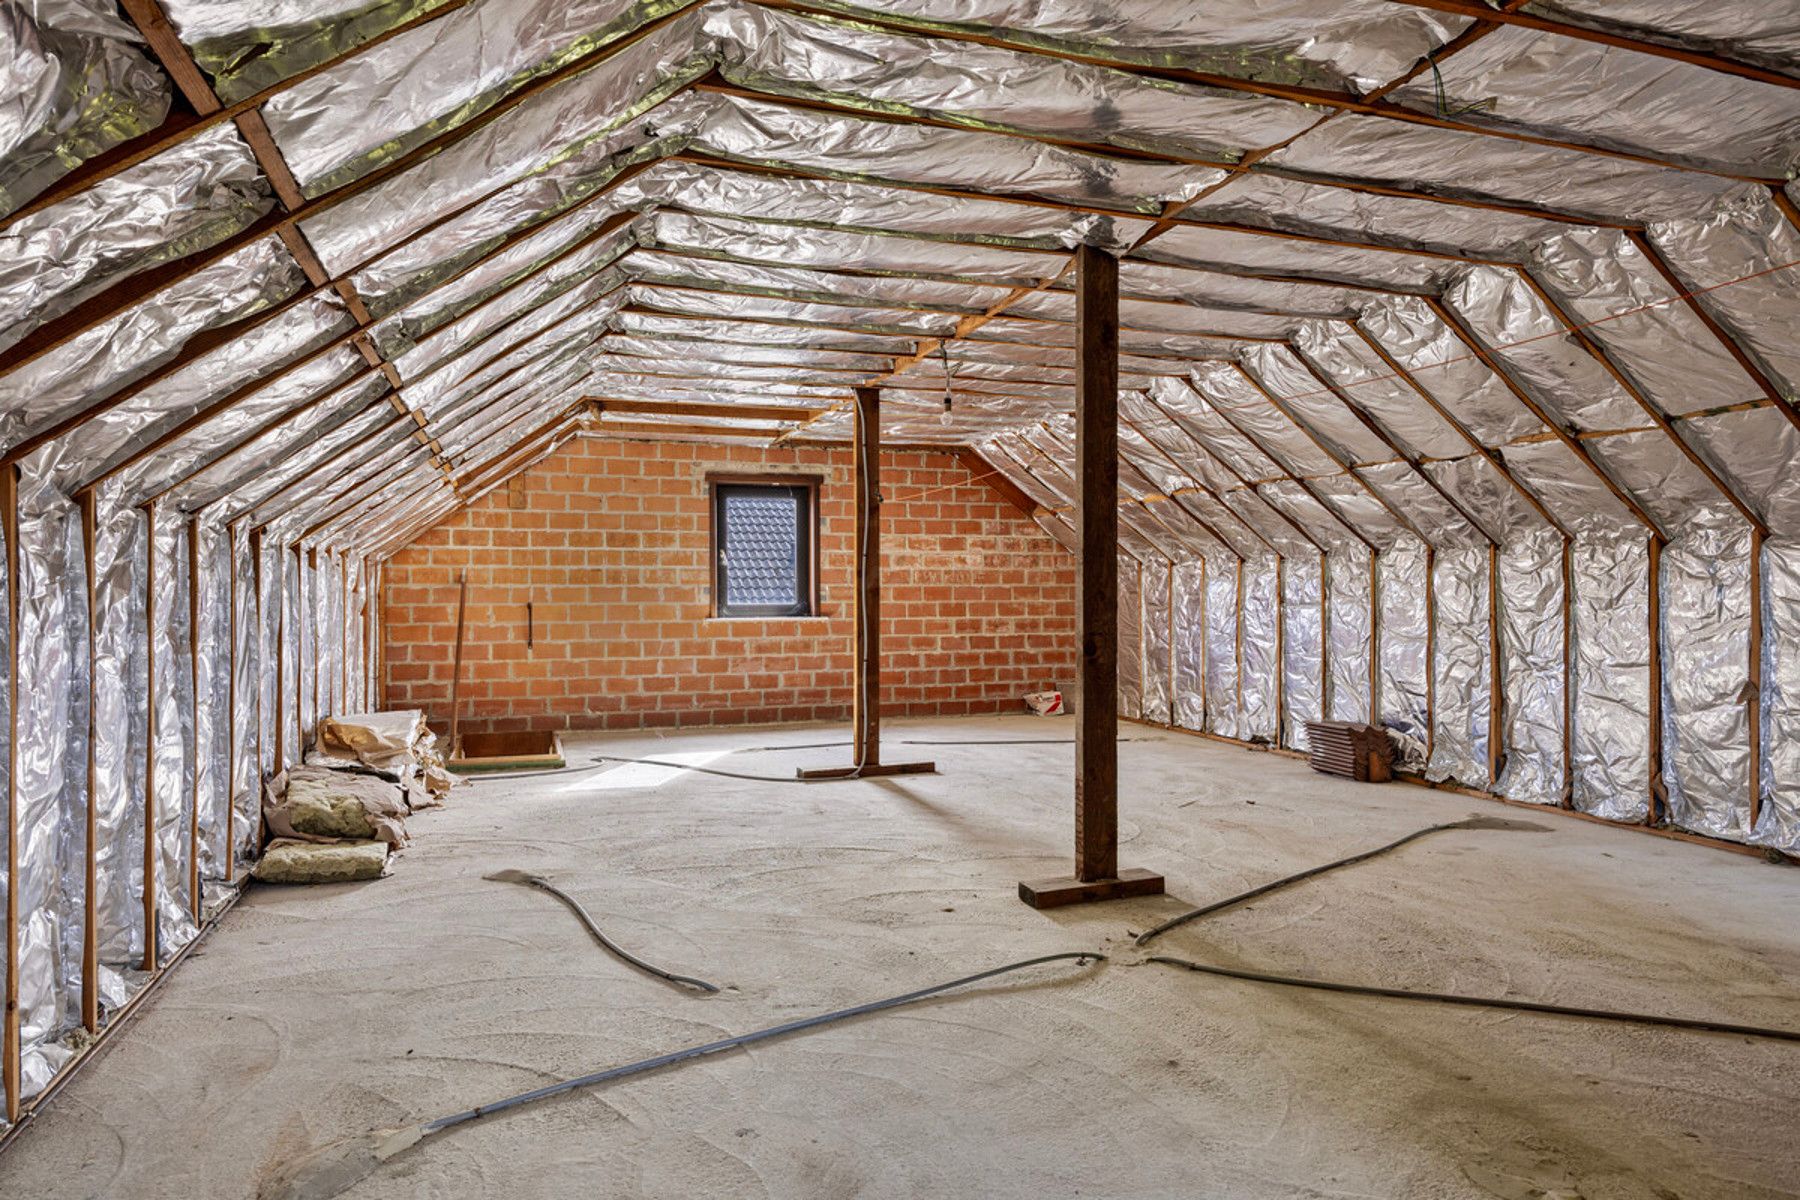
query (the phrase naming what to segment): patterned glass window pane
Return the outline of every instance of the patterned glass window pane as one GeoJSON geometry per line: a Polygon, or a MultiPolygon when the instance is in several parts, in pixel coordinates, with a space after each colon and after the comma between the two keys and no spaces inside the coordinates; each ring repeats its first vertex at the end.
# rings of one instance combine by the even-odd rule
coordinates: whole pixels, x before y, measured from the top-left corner
{"type": "Polygon", "coordinates": [[[799,498],[789,490],[757,494],[733,493],[723,497],[724,549],[727,586],[725,603],[731,606],[786,605],[800,601],[800,568],[797,538],[799,498]]]}

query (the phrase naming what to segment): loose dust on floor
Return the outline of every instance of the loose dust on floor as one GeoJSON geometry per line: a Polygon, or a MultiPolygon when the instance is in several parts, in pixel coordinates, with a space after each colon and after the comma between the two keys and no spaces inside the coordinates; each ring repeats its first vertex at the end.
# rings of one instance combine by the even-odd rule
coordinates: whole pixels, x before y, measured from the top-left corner
{"type": "MultiPolygon", "coordinates": [[[[1073,736],[1064,720],[893,721],[889,753],[936,758],[942,774],[802,787],[632,766],[460,788],[446,809],[424,815],[389,879],[316,888],[254,887],[141,1014],[0,1157],[0,1197],[249,1197],[280,1163],[332,1139],[442,1114],[560,1079],[1045,953],[1096,948],[1114,957],[1087,971],[1062,966],[475,1122],[388,1164],[350,1197],[1106,1197],[1679,1200],[1800,1196],[1800,1047],[1747,1039],[1273,989],[1146,965],[1128,936],[1182,909],[1470,812],[1531,815],[1405,784],[1355,785],[1312,774],[1303,763],[1131,725],[1121,726],[1122,863],[1165,872],[1169,896],[1037,913],[1015,899],[1015,882],[1068,869],[1071,745],[901,747],[900,742],[1073,736]],[[544,875],[580,899],[611,936],[650,960],[727,985],[705,997],[639,974],[603,952],[553,897],[481,877],[507,867],[544,875]]],[[[1800,870],[1543,813],[1549,833],[1452,832],[1169,933],[1161,949],[1187,958],[1365,982],[1800,1027],[1800,870]]],[[[571,765],[598,753],[663,757],[776,776],[846,758],[847,748],[743,752],[834,739],[841,730],[814,727],[567,737],[571,765]]]]}

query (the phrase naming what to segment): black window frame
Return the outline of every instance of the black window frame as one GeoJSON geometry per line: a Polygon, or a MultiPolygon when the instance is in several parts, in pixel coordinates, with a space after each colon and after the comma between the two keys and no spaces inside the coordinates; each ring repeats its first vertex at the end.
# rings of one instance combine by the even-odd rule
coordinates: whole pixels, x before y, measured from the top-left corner
{"type": "Polygon", "coordinates": [[[818,614],[818,479],[814,477],[771,476],[723,476],[710,479],[710,534],[712,597],[712,613],[715,618],[810,618],[818,614]],[[800,577],[797,581],[798,600],[785,604],[729,604],[724,506],[729,496],[774,493],[790,494],[796,501],[796,556],[800,577]]]}

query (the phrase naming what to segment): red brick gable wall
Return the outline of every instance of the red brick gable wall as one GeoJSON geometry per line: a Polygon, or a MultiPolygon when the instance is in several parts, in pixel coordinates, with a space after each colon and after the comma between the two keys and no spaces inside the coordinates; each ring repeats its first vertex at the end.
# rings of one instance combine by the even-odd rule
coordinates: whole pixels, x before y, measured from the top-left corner
{"type": "MultiPolygon", "coordinates": [[[[459,571],[468,570],[469,600],[462,685],[463,729],[470,731],[660,727],[847,718],[850,710],[852,463],[848,448],[765,449],[701,444],[579,439],[402,549],[385,567],[382,678],[387,708],[423,707],[440,730],[447,727],[459,571]],[[722,620],[711,618],[709,474],[821,475],[819,544],[822,599],[819,617],[722,620]],[[527,603],[531,605],[532,645],[527,647],[527,603]]],[[[1074,559],[951,454],[900,450],[882,455],[884,712],[901,715],[955,715],[1016,710],[1025,691],[1073,683],[1074,559]]]]}

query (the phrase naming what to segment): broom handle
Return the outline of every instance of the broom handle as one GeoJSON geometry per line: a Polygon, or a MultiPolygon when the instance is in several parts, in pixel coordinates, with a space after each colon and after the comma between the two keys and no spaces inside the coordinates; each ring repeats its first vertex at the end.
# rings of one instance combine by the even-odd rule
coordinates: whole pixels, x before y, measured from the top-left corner
{"type": "Polygon", "coordinates": [[[459,573],[459,594],[450,699],[451,716],[450,714],[449,753],[452,758],[458,754],[460,714],[460,682],[462,669],[467,593],[468,587],[467,574],[465,570],[459,573]]]}

